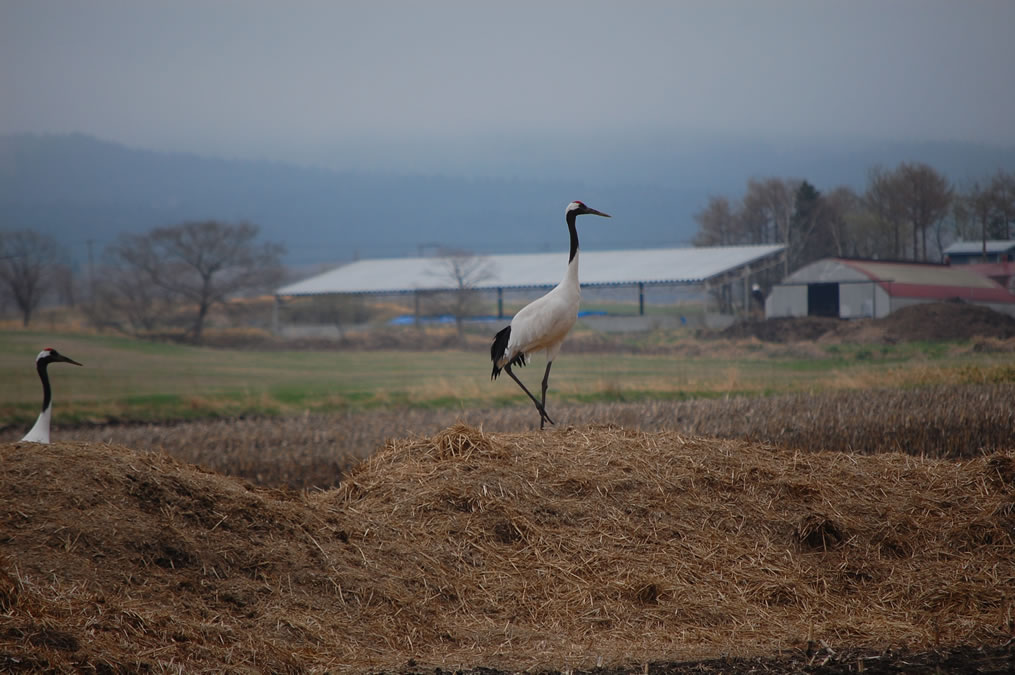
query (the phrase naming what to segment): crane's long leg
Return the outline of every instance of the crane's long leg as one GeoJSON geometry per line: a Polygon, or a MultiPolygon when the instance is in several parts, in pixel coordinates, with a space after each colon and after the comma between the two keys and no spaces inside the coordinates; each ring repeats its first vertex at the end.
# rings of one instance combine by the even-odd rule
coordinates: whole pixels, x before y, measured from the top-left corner
{"type": "MultiPolygon", "coordinates": [[[[548,386],[548,381],[551,365],[552,367],[552,361],[548,361],[545,370],[541,385],[541,402],[544,414],[545,417],[545,407],[546,393],[548,386]]],[[[541,430],[543,427],[543,421],[541,418],[541,430]]],[[[551,419],[551,424],[554,424],[551,419]]],[[[547,415],[546,419],[549,419],[547,415]]]]}
{"type": "Polygon", "coordinates": [[[504,367],[505,372],[512,378],[531,399],[540,413],[541,417],[540,428],[542,429],[545,421],[549,421],[551,424],[555,424],[551,418],[547,414],[543,405],[524,385],[511,370],[510,363],[504,367]]]}

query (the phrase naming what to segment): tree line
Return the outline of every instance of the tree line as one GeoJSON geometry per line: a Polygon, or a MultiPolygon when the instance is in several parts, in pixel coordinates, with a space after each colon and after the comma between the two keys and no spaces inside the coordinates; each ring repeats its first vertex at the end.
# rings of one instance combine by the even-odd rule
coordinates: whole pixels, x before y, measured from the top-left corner
{"type": "Polygon", "coordinates": [[[712,196],[704,209],[694,215],[699,228],[693,243],[698,246],[765,244],[785,244],[787,251],[784,274],[823,257],[847,257],[940,262],[945,248],[954,240],[1007,240],[1015,234],[1015,174],[1000,170],[987,180],[976,181],[960,190],[928,164],[903,162],[893,169],[874,167],[869,172],[863,194],[843,185],[823,193],[806,180],[779,178],[749,179],[744,196],[736,201],[724,196],[712,196]]]}
{"type": "MultiPolygon", "coordinates": [[[[209,311],[216,305],[229,309],[229,299],[276,289],[286,275],[280,259],[285,252],[281,244],[258,242],[259,227],[248,223],[229,224],[217,221],[203,221],[156,228],[144,234],[123,234],[104,250],[96,267],[89,263],[88,279],[90,288],[85,303],[76,298],[70,256],[64,247],[52,237],[32,230],[0,231],[0,312],[13,303],[26,327],[47,294],[54,294],[61,305],[80,307],[92,325],[136,336],[161,336],[201,342],[209,311]]],[[[434,273],[434,285],[454,289],[446,292],[425,292],[421,296],[426,313],[454,315],[460,337],[464,334],[463,320],[483,306],[475,285],[489,278],[492,272],[487,258],[457,249],[440,248],[434,273]]],[[[295,309],[315,322],[332,321],[341,331],[346,323],[364,320],[368,315],[361,298],[325,297],[295,309]]]]}
{"type": "MultiPolygon", "coordinates": [[[[711,196],[705,208],[693,216],[699,227],[693,243],[699,246],[785,244],[787,251],[782,276],[824,256],[940,262],[943,250],[954,240],[1008,240],[1015,234],[1015,174],[1001,170],[960,190],[928,164],[903,162],[893,169],[871,168],[862,194],[844,185],[823,193],[806,180],[779,178],[749,179],[744,196],[734,200],[724,196],[711,196]]],[[[26,327],[46,295],[54,293],[61,305],[80,305],[94,325],[137,335],[164,333],[201,341],[209,309],[234,297],[270,290],[283,281],[282,244],[258,241],[259,227],[249,223],[232,224],[211,220],[155,228],[145,234],[123,234],[103,251],[97,265],[89,262],[87,303],[78,302],[69,254],[54,238],[32,230],[0,231],[0,312],[13,304],[26,327]]],[[[442,251],[448,267],[439,274],[458,292],[428,298],[460,321],[478,302],[472,287],[490,273],[484,259],[464,252],[442,251]]]]}
{"type": "Polygon", "coordinates": [[[89,270],[90,291],[87,303],[75,302],[69,254],[55,238],[32,230],[0,231],[0,298],[4,305],[12,302],[27,327],[46,294],[56,291],[62,304],[81,306],[93,324],[136,335],[166,332],[200,342],[209,310],[233,297],[273,289],[285,276],[281,260],[285,250],[281,244],[258,241],[259,227],[249,223],[230,224],[211,220],[155,228],[144,234],[123,234],[105,249],[98,264],[89,270]]]}

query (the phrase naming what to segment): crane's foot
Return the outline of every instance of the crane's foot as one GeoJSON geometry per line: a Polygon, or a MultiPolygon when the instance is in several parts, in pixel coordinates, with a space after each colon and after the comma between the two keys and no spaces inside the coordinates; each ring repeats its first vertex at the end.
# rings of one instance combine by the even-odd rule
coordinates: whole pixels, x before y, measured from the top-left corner
{"type": "Polygon", "coordinates": [[[540,430],[543,430],[545,422],[549,422],[551,425],[555,425],[554,421],[552,420],[546,412],[545,409],[539,408],[540,416],[541,414],[540,426],[540,430]]]}

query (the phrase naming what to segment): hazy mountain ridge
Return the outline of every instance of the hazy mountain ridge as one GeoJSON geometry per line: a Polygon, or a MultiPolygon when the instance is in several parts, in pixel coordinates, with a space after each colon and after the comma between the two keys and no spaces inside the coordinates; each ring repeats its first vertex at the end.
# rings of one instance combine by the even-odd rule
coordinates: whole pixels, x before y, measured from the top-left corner
{"type": "MultiPolygon", "coordinates": [[[[135,149],[82,135],[0,135],[0,229],[32,228],[58,236],[80,258],[88,239],[100,249],[121,234],[196,219],[248,220],[262,226],[263,238],[287,244],[290,263],[304,264],[364,257],[414,256],[422,246],[454,246],[488,254],[565,249],[562,212],[568,200],[579,198],[614,215],[614,220],[585,231],[582,245],[589,249],[673,246],[689,242],[697,229],[693,216],[713,193],[737,197],[749,176],[805,177],[823,190],[847,183],[861,190],[867,169],[879,163],[891,166],[902,160],[928,162],[959,183],[992,174],[999,166],[1015,170],[1015,148],[995,148],[958,143],[781,145],[766,143],[640,141],[626,146],[618,141],[606,144],[606,153],[590,171],[572,170],[573,175],[595,176],[596,183],[563,178],[569,166],[581,167],[585,154],[550,145],[514,148],[515,158],[530,153],[532,167],[545,160],[562,178],[467,177],[343,171],[264,161],[226,159],[135,149]]],[[[514,176],[527,173],[520,164],[514,176]]]]}

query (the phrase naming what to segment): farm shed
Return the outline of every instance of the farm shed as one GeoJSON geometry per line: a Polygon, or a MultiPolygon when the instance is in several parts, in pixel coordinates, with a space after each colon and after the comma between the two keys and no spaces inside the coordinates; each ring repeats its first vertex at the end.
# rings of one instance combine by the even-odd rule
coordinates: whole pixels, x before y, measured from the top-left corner
{"type": "Polygon", "coordinates": [[[990,278],[964,267],[925,263],[892,262],[834,258],[820,260],[799,269],[773,288],[765,302],[766,317],[830,316],[844,318],[883,317],[898,309],[910,305],[958,298],[968,302],[985,305],[1002,312],[1015,315],[1015,296],[990,278]]]}
{"type": "Polygon", "coordinates": [[[1015,240],[978,240],[976,241],[958,241],[945,248],[943,252],[947,262],[953,265],[961,265],[983,263],[1001,263],[1015,261],[1015,240]]]}
{"type": "MultiPolygon", "coordinates": [[[[471,256],[457,260],[447,257],[425,257],[360,260],[276,290],[276,306],[285,297],[321,295],[415,295],[418,316],[419,297],[424,294],[459,289],[453,270],[473,269],[473,279],[467,279],[466,287],[496,294],[499,319],[503,317],[503,298],[506,290],[548,290],[559,282],[566,269],[567,251],[550,253],[471,256]]],[[[581,287],[629,287],[638,293],[640,313],[644,314],[644,292],[648,286],[695,286],[749,302],[749,287],[756,274],[782,263],[784,246],[779,245],[598,251],[581,251],[581,287]]]]}
{"type": "Polygon", "coordinates": [[[1015,292],[1015,241],[989,241],[956,242],[944,250],[946,263],[966,269],[990,278],[1011,292],[1015,292]]]}

